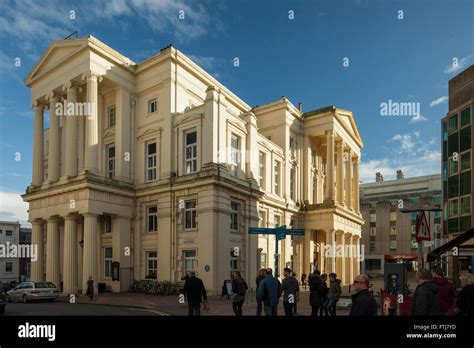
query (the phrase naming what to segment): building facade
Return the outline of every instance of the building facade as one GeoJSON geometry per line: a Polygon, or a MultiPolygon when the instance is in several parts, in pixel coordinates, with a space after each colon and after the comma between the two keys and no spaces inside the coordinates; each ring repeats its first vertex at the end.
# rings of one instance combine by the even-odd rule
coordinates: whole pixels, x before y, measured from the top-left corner
{"type": "Polygon", "coordinates": [[[0,243],[1,253],[5,255],[0,255],[0,282],[7,283],[5,282],[19,281],[20,263],[20,259],[14,255],[10,255],[11,246],[18,246],[20,238],[20,223],[18,222],[0,221],[0,243]]]}
{"type": "Polygon", "coordinates": [[[362,228],[362,240],[365,250],[365,259],[362,263],[362,268],[364,273],[379,275],[384,273],[384,262],[406,262],[409,270],[414,270],[420,263],[420,256],[441,245],[441,223],[442,211],[425,212],[430,227],[432,246],[426,246],[416,241],[416,226],[417,212],[402,213],[400,208],[415,209],[442,208],[441,175],[433,175],[410,178],[404,178],[403,172],[399,169],[396,180],[383,181],[383,176],[380,172],[376,174],[376,182],[363,184],[360,185],[361,212],[365,221],[362,228]]]}
{"type": "MultiPolygon", "coordinates": [[[[472,188],[474,187],[474,177],[471,172],[474,167],[473,150],[474,146],[472,140],[474,133],[474,128],[472,127],[474,102],[474,64],[449,81],[449,110],[446,116],[441,120],[443,188],[443,205],[444,209],[443,226],[446,242],[474,227],[474,214],[472,214],[473,200],[472,188]]],[[[460,248],[460,253],[454,263],[452,254],[449,255],[450,266],[456,280],[460,271],[472,271],[474,266],[474,252],[460,248]]],[[[474,245],[474,241],[468,244],[474,245]]]]}
{"type": "MultiPolygon", "coordinates": [[[[19,260],[19,276],[20,282],[25,281],[29,281],[31,276],[31,253],[27,253],[29,254],[20,255],[19,260]]],[[[25,246],[31,246],[31,235],[32,231],[31,228],[22,228],[21,226],[19,233],[19,244],[25,246]]]]}
{"type": "Polygon", "coordinates": [[[63,292],[68,293],[84,290],[89,276],[116,292],[127,291],[132,280],[151,279],[180,282],[188,271],[195,270],[208,289],[217,292],[234,270],[240,270],[251,284],[259,267],[273,267],[275,241],[272,236],[248,235],[248,227],[286,225],[305,229],[304,237],[288,237],[280,242],[279,267],[290,265],[300,274],[316,266],[324,271],[337,271],[347,284],[359,270],[357,259],[348,254],[342,257],[324,251],[324,247],[342,245],[358,247],[363,220],[359,211],[358,166],[362,142],[351,112],[333,106],[304,113],[284,97],[275,102],[252,108],[171,45],[138,65],[93,37],[52,42],[24,82],[31,90],[31,101],[35,110],[33,179],[22,198],[29,203],[29,218],[32,225],[32,243],[43,251],[31,267],[31,279],[63,283],[63,292]],[[44,131],[44,114],[49,110],[50,128],[44,131]],[[119,264],[119,279],[113,278],[113,264],[119,264]]]}

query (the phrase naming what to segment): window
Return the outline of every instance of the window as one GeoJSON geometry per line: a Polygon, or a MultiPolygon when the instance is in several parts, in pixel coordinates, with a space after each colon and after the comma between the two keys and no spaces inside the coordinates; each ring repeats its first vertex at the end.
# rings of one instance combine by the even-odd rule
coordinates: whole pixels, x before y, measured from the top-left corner
{"type": "Polygon", "coordinates": [[[104,215],[104,232],[107,233],[111,233],[112,231],[112,219],[111,215],[104,215]]]}
{"type": "Polygon", "coordinates": [[[192,251],[184,251],[184,261],[183,265],[184,267],[183,271],[184,275],[188,275],[190,271],[196,271],[196,251],[194,250],[192,251]]]}
{"type": "Polygon", "coordinates": [[[411,241],[411,249],[413,250],[417,250],[418,248],[418,242],[414,239],[412,240],[411,241]]]}
{"type": "Polygon", "coordinates": [[[194,229],[197,227],[196,220],[196,201],[189,201],[185,203],[185,229],[194,229]]]}
{"type": "Polygon", "coordinates": [[[291,169],[290,174],[290,199],[294,201],[295,201],[295,179],[296,173],[295,169],[291,169]]]}
{"type": "Polygon", "coordinates": [[[113,178],[115,175],[115,146],[111,145],[107,147],[107,170],[108,176],[109,178],[113,178]]]}
{"type": "Polygon", "coordinates": [[[440,195],[434,195],[433,198],[433,203],[436,204],[441,204],[442,202],[442,196],[440,195]]]}
{"type": "Polygon", "coordinates": [[[157,165],[156,150],[156,143],[154,142],[152,143],[148,143],[147,146],[147,155],[146,153],[147,161],[147,181],[152,181],[156,180],[156,169],[157,165]]]}
{"type": "Polygon", "coordinates": [[[112,247],[105,247],[104,250],[104,276],[107,277],[112,277],[112,260],[113,256],[112,247]]]}
{"type": "Polygon", "coordinates": [[[265,155],[263,152],[259,152],[259,165],[258,178],[259,186],[262,188],[264,188],[264,182],[265,164],[265,155]]]}
{"type": "Polygon", "coordinates": [[[470,118],[470,107],[467,107],[467,108],[461,111],[461,127],[462,127],[471,123],[470,118]]]}
{"type": "Polygon", "coordinates": [[[279,161],[275,161],[274,164],[274,193],[278,195],[280,195],[280,163],[279,161]]]}
{"type": "Polygon", "coordinates": [[[263,228],[266,226],[266,212],[264,211],[259,211],[259,218],[258,227],[263,228]]]}
{"type": "Polygon", "coordinates": [[[397,234],[397,230],[396,226],[390,226],[390,235],[392,235],[392,236],[397,234]]]}
{"type": "Polygon", "coordinates": [[[289,144],[290,152],[290,156],[292,157],[296,157],[296,144],[294,139],[292,138],[290,138],[289,144]]]}
{"type": "Polygon", "coordinates": [[[148,112],[149,114],[157,112],[157,99],[153,99],[153,100],[148,101],[148,112]]]}
{"type": "Polygon", "coordinates": [[[460,211],[461,209],[460,215],[470,215],[470,196],[465,196],[467,197],[462,197],[460,200],[461,204],[460,211]]]}
{"type": "Polygon", "coordinates": [[[237,176],[240,162],[240,137],[237,136],[233,134],[231,136],[231,173],[233,176],[237,176]]]}
{"type": "Polygon", "coordinates": [[[197,131],[192,131],[185,134],[185,168],[186,174],[192,173],[197,171],[197,131]]]}
{"type": "Polygon", "coordinates": [[[471,153],[469,150],[468,152],[461,154],[461,171],[465,170],[470,169],[471,164],[471,153]]]}
{"type": "Polygon", "coordinates": [[[454,161],[452,157],[450,158],[449,159],[449,176],[454,175],[458,173],[458,161],[454,161]]]}
{"type": "Polygon", "coordinates": [[[115,105],[108,107],[107,113],[108,127],[111,128],[115,126],[116,124],[116,109],[115,105]]]}
{"type": "Polygon", "coordinates": [[[471,148],[471,126],[463,128],[460,132],[460,146],[459,151],[462,152],[463,152],[471,148]]]}
{"type": "Polygon", "coordinates": [[[231,230],[236,231],[240,230],[239,229],[239,204],[235,202],[231,202],[231,230]]]}
{"type": "Polygon", "coordinates": [[[376,215],[375,211],[373,214],[371,211],[370,216],[370,222],[375,223],[376,223],[376,215]]]}
{"type": "Polygon", "coordinates": [[[396,221],[397,219],[397,213],[395,210],[394,212],[390,212],[390,221],[396,221]]]}
{"type": "Polygon", "coordinates": [[[260,268],[267,268],[267,254],[265,253],[261,253],[260,256],[260,268]]]}
{"type": "Polygon", "coordinates": [[[146,278],[149,279],[156,279],[157,277],[157,252],[155,251],[151,251],[146,253],[146,278]]]}
{"type": "Polygon", "coordinates": [[[447,141],[448,140],[447,123],[445,122],[443,122],[442,126],[443,138],[443,142],[447,141]]]}
{"type": "Polygon", "coordinates": [[[235,253],[234,249],[231,249],[230,252],[230,276],[232,277],[235,271],[238,271],[238,257],[239,255],[235,253]]]}
{"type": "Polygon", "coordinates": [[[448,213],[449,217],[457,216],[458,214],[458,201],[457,199],[453,199],[448,202],[448,213]]]}
{"type": "Polygon", "coordinates": [[[460,176],[460,195],[470,194],[471,192],[471,171],[466,171],[468,172],[463,172],[460,176]]]}
{"type": "Polygon", "coordinates": [[[448,180],[448,196],[449,198],[454,197],[459,195],[459,178],[456,174],[455,176],[449,177],[448,180]]]}
{"type": "Polygon", "coordinates": [[[11,262],[6,262],[5,265],[5,272],[13,272],[13,263],[11,262]]]}
{"type": "Polygon", "coordinates": [[[394,240],[390,240],[389,243],[389,249],[392,250],[396,250],[397,248],[397,242],[395,238],[394,240]]]}
{"type": "Polygon", "coordinates": [[[12,237],[13,235],[13,230],[6,230],[5,232],[5,236],[8,237],[12,237]]]}
{"type": "Polygon", "coordinates": [[[277,227],[281,226],[281,216],[279,215],[274,215],[274,219],[275,227],[277,227]]]}
{"type": "Polygon", "coordinates": [[[413,206],[417,206],[419,203],[419,197],[414,197],[410,198],[410,204],[413,208],[413,206]]]}
{"type": "Polygon", "coordinates": [[[376,236],[376,229],[375,227],[371,227],[369,232],[369,236],[376,236]]]}
{"type": "Polygon", "coordinates": [[[458,129],[457,117],[457,113],[449,118],[449,132],[450,134],[458,129]]]}
{"type": "Polygon", "coordinates": [[[157,208],[156,206],[152,206],[147,208],[148,222],[148,226],[147,231],[150,232],[156,232],[157,230],[157,208]]]}

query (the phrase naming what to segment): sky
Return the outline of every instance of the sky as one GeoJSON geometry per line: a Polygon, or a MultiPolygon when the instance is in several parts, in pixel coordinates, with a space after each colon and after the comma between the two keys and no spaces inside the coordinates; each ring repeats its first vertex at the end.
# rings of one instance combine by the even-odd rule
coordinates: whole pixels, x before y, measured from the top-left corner
{"type": "Polygon", "coordinates": [[[52,40],[63,39],[76,30],[80,37],[92,35],[136,62],[141,62],[170,43],[195,61],[251,106],[261,105],[286,96],[295,106],[301,101],[304,112],[331,105],[352,111],[364,144],[359,177],[364,182],[373,182],[377,171],[383,172],[386,180],[395,179],[396,169],[402,169],[407,177],[440,173],[440,120],[447,112],[448,81],[474,62],[474,0],[271,0],[195,1],[173,0],[120,0],[104,1],[32,0],[16,1],[0,0],[0,152],[0,220],[19,220],[24,224],[27,220],[27,207],[20,196],[31,182],[33,138],[33,110],[29,104],[30,92],[24,85],[24,79],[42,55],[52,40]],[[409,103],[414,107],[408,115],[383,116],[381,104],[409,103]]]}

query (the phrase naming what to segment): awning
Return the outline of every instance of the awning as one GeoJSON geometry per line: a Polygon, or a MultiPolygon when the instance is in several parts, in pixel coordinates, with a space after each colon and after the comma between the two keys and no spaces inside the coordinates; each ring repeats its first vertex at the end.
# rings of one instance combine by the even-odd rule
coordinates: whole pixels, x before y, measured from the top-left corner
{"type": "Polygon", "coordinates": [[[416,254],[397,254],[393,253],[395,254],[384,254],[384,259],[387,260],[416,260],[420,257],[416,254]]]}
{"type": "Polygon", "coordinates": [[[467,231],[448,242],[441,246],[435,249],[427,255],[427,260],[428,262],[432,262],[434,261],[443,254],[451,250],[455,247],[459,247],[460,245],[473,238],[474,238],[474,228],[467,231]]]}

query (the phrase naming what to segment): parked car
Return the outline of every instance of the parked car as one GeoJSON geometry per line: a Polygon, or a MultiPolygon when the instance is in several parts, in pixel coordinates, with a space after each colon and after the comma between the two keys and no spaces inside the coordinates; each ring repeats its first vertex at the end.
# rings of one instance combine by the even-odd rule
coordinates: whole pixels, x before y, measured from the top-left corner
{"type": "Polygon", "coordinates": [[[26,303],[30,301],[39,300],[43,300],[54,301],[59,295],[59,291],[53,283],[49,282],[25,282],[21,283],[13,289],[7,292],[7,302],[20,301],[26,303]]]}
{"type": "Polygon", "coordinates": [[[4,314],[7,303],[6,297],[6,293],[4,288],[2,284],[0,284],[0,314],[4,314]]]}

